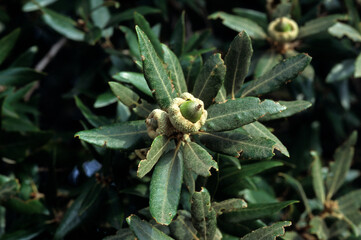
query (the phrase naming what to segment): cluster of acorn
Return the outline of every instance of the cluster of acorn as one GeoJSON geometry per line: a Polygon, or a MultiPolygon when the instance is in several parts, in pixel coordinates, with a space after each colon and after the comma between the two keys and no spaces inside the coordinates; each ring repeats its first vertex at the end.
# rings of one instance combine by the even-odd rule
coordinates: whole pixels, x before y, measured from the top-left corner
{"type": "Polygon", "coordinates": [[[160,109],[156,109],[152,111],[146,120],[147,130],[148,134],[151,138],[155,138],[156,136],[161,135],[169,136],[175,133],[179,132],[187,134],[193,132],[197,132],[204,124],[207,118],[207,112],[204,108],[204,103],[200,99],[196,98],[191,94],[186,92],[181,94],[179,98],[174,98],[171,104],[168,109],[164,111],[160,109]]]}

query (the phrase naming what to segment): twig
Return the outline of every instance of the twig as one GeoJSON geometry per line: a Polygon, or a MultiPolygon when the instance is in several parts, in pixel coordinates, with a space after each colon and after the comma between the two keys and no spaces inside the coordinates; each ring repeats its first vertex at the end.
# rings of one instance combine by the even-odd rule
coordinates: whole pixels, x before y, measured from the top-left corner
{"type": "MultiPolygon", "coordinates": [[[[64,45],[66,44],[67,40],[66,38],[62,38],[52,46],[48,52],[38,63],[35,67],[35,70],[40,72],[44,70],[51,61],[57,54],[64,45]]],[[[27,93],[24,97],[25,102],[26,101],[29,101],[31,96],[36,89],[40,86],[40,83],[38,79],[34,85],[27,93]]]]}

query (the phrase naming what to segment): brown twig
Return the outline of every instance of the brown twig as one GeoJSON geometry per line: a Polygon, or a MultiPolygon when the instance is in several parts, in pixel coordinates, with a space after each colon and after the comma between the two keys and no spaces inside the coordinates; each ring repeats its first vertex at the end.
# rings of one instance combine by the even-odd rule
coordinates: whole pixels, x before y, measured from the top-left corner
{"type": "MultiPolygon", "coordinates": [[[[35,67],[35,70],[40,72],[44,70],[51,61],[57,54],[64,45],[66,44],[67,40],[66,38],[62,38],[54,44],[47,53],[38,63],[35,67]]],[[[39,79],[34,85],[27,93],[24,97],[25,102],[26,101],[29,101],[31,96],[36,89],[40,86],[40,84],[39,79]]]]}

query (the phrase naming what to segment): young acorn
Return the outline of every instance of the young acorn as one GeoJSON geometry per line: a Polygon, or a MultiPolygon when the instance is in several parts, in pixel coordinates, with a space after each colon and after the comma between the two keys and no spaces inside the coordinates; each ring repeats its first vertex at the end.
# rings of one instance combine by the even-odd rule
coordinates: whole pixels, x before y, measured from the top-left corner
{"type": "Polygon", "coordinates": [[[149,136],[150,137],[154,139],[155,138],[159,135],[162,135],[169,136],[175,132],[176,131],[171,123],[169,119],[168,113],[162,110],[158,109],[154,109],[149,115],[146,120],[147,132],[149,136]]]}
{"type": "Polygon", "coordinates": [[[299,29],[297,23],[291,19],[284,17],[280,18],[277,18],[269,24],[268,28],[268,32],[270,36],[274,41],[283,43],[286,42],[290,42],[296,39],[298,35],[299,29]]]}
{"type": "Polygon", "coordinates": [[[207,118],[207,112],[204,108],[204,103],[199,99],[194,97],[192,94],[185,92],[178,98],[173,99],[172,103],[168,109],[169,118],[174,127],[179,131],[183,133],[188,133],[197,132],[204,124],[207,118]]]}

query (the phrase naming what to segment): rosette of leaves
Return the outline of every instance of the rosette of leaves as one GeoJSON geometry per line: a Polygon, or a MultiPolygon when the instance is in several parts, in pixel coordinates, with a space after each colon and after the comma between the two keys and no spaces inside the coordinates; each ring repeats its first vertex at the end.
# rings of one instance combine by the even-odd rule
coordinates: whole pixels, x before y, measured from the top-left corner
{"type": "MultiPolygon", "coordinates": [[[[205,189],[199,192],[195,191],[195,179],[210,176],[212,168],[218,171],[218,164],[215,158],[219,154],[236,158],[261,160],[273,158],[275,148],[288,157],[286,147],[260,122],[290,116],[309,107],[311,103],[303,101],[284,101],[276,102],[268,99],[262,100],[256,96],[270,92],[296,76],[305,69],[311,59],[307,54],[301,54],[280,63],[259,78],[243,84],[248,71],[253,51],[250,38],[246,32],[239,33],[232,42],[223,61],[221,54],[214,54],[207,59],[193,79],[186,80],[184,75],[188,68],[183,69],[177,57],[166,45],[162,44],[154,36],[148,22],[138,14],[142,26],[136,26],[138,41],[142,63],[143,79],[139,73],[138,78],[129,80],[134,87],[145,94],[153,96],[154,100],[147,102],[135,91],[118,82],[109,82],[111,90],[123,104],[133,109],[138,118],[146,118],[155,107],[167,111],[174,98],[185,92],[190,92],[197,98],[203,101],[209,116],[200,130],[186,135],[179,131],[169,136],[159,135],[152,141],[148,136],[144,119],[106,125],[93,129],[78,132],[74,135],[84,141],[99,146],[126,151],[152,143],[143,160],[139,162],[138,177],[143,177],[154,169],[151,177],[149,211],[151,217],[159,224],[171,227],[173,237],[183,223],[194,227],[186,233],[197,239],[219,239],[220,234],[216,224],[217,211],[211,206],[209,194],[205,189]],[[172,227],[182,215],[177,212],[182,191],[182,182],[186,187],[189,195],[193,199],[188,211],[191,216],[187,221],[181,220],[172,231],[172,227]],[[177,214],[177,219],[173,220],[177,214]]],[[[160,231],[135,216],[130,216],[127,221],[136,236],[140,239],[169,239],[160,231]]],[[[236,204],[236,209],[230,204],[224,211],[232,211],[243,208],[244,204],[236,204]]],[[[177,38],[176,46],[184,46],[184,38],[177,38]]],[[[292,202],[286,202],[281,206],[272,207],[279,210],[292,202]]]]}
{"type": "Polygon", "coordinates": [[[358,133],[354,131],[343,144],[336,149],[333,156],[334,160],[329,166],[323,166],[322,161],[317,151],[311,151],[310,153],[313,158],[313,162],[310,168],[313,190],[315,198],[310,199],[306,194],[303,182],[287,174],[281,174],[285,180],[300,196],[304,205],[305,210],[295,227],[299,232],[291,232],[286,234],[293,235],[301,235],[307,228],[309,233],[316,235],[318,239],[344,239],[345,235],[352,239],[361,235],[361,214],[359,210],[361,205],[360,198],[361,190],[350,187],[353,180],[359,176],[359,171],[355,170],[351,170],[352,161],[354,156],[358,133]],[[310,226],[305,229],[304,226],[310,226]]]}

